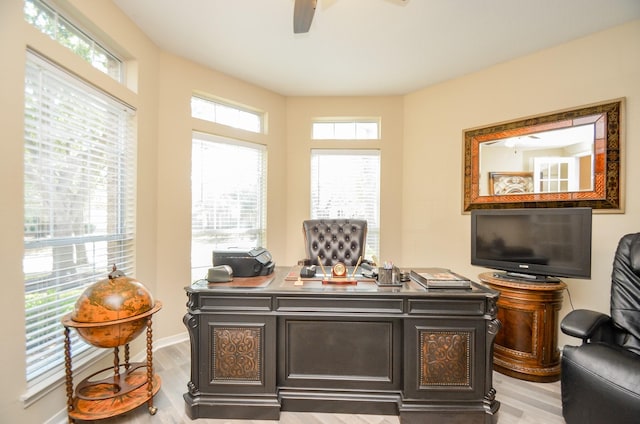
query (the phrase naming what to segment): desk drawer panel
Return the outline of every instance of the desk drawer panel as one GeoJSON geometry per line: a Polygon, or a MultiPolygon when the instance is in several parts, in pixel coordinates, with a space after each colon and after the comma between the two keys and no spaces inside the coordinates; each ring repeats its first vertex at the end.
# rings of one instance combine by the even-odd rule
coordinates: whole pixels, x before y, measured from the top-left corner
{"type": "Polygon", "coordinates": [[[366,313],[386,313],[401,314],[403,311],[403,299],[369,298],[360,298],[356,299],[350,298],[318,297],[276,297],[276,310],[280,312],[343,312],[366,313]]]}
{"type": "Polygon", "coordinates": [[[447,315],[454,315],[459,316],[461,315],[470,316],[483,315],[485,312],[485,304],[484,300],[476,299],[461,300],[449,299],[431,299],[427,300],[409,299],[409,314],[434,315],[438,316],[447,315]]]}
{"type": "Polygon", "coordinates": [[[271,311],[271,297],[235,296],[200,296],[200,307],[203,311],[214,310],[253,311],[271,311]]]}
{"type": "Polygon", "coordinates": [[[342,390],[365,389],[369,390],[400,389],[402,356],[401,351],[402,332],[401,321],[393,318],[385,320],[347,319],[323,320],[280,318],[278,337],[279,348],[278,384],[289,387],[342,390]]]}

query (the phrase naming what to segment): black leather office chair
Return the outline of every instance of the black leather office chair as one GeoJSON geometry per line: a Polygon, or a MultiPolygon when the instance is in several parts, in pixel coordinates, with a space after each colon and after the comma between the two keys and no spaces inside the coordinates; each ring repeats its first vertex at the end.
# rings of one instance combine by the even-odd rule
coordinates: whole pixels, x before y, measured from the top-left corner
{"type": "Polygon", "coordinates": [[[303,221],[303,229],[306,253],[306,259],[301,262],[305,265],[319,265],[318,258],[322,261],[322,266],[333,266],[336,262],[341,262],[348,266],[355,266],[360,256],[364,259],[367,231],[367,221],[362,219],[313,219],[303,221]]]}
{"type": "Polygon", "coordinates": [[[626,235],[621,238],[614,258],[612,275],[610,315],[588,310],[573,310],[560,322],[563,333],[583,339],[581,346],[564,346],[561,363],[561,384],[563,415],[567,424],[599,424],[603,423],[630,424],[640,423],[640,233],[626,235]]]}

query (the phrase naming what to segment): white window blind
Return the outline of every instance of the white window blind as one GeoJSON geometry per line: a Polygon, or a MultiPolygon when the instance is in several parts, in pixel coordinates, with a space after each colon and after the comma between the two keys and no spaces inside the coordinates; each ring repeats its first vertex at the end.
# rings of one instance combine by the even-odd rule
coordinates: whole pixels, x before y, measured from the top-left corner
{"type": "MultiPolygon", "coordinates": [[[[134,110],[28,51],[25,77],[24,156],[24,257],[26,332],[26,377],[32,385],[63,369],[64,362],[62,317],[71,311],[79,295],[91,284],[106,277],[113,264],[130,276],[134,275],[135,199],[135,167],[136,163],[135,120],[134,110]]],[[[72,352],[75,360],[92,349],[72,331],[72,352]]]]}
{"type": "Polygon", "coordinates": [[[346,150],[312,149],[311,154],[311,218],[359,218],[367,220],[368,228],[367,244],[365,252],[366,259],[377,261],[379,253],[380,227],[379,223],[380,199],[380,152],[376,150],[346,150]]]}
{"type": "Polygon", "coordinates": [[[192,278],[199,279],[206,275],[206,270],[212,266],[212,249],[248,249],[259,246],[266,246],[266,148],[260,145],[242,142],[200,133],[194,133],[192,143],[192,278]]]}

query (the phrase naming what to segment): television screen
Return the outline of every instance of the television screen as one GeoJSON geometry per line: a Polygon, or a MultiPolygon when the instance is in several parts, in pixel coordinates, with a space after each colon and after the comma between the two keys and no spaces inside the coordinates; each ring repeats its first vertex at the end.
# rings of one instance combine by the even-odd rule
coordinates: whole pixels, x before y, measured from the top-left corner
{"type": "Polygon", "coordinates": [[[533,209],[476,210],[471,212],[471,264],[498,270],[505,271],[508,278],[542,281],[557,281],[552,277],[591,278],[591,258],[592,212],[590,208],[537,208],[533,209]]]}

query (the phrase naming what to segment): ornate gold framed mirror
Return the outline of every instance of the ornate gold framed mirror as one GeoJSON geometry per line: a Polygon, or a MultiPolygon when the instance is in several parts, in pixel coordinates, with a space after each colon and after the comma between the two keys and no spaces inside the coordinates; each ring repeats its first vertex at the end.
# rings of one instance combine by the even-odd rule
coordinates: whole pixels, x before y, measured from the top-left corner
{"type": "Polygon", "coordinates": [[[590,207],[599,212],[623,212],[622,155],[622,122],[624,98],[487,126],[464,130],[464,177],[463,210],[535,207],[590,207]]]}

